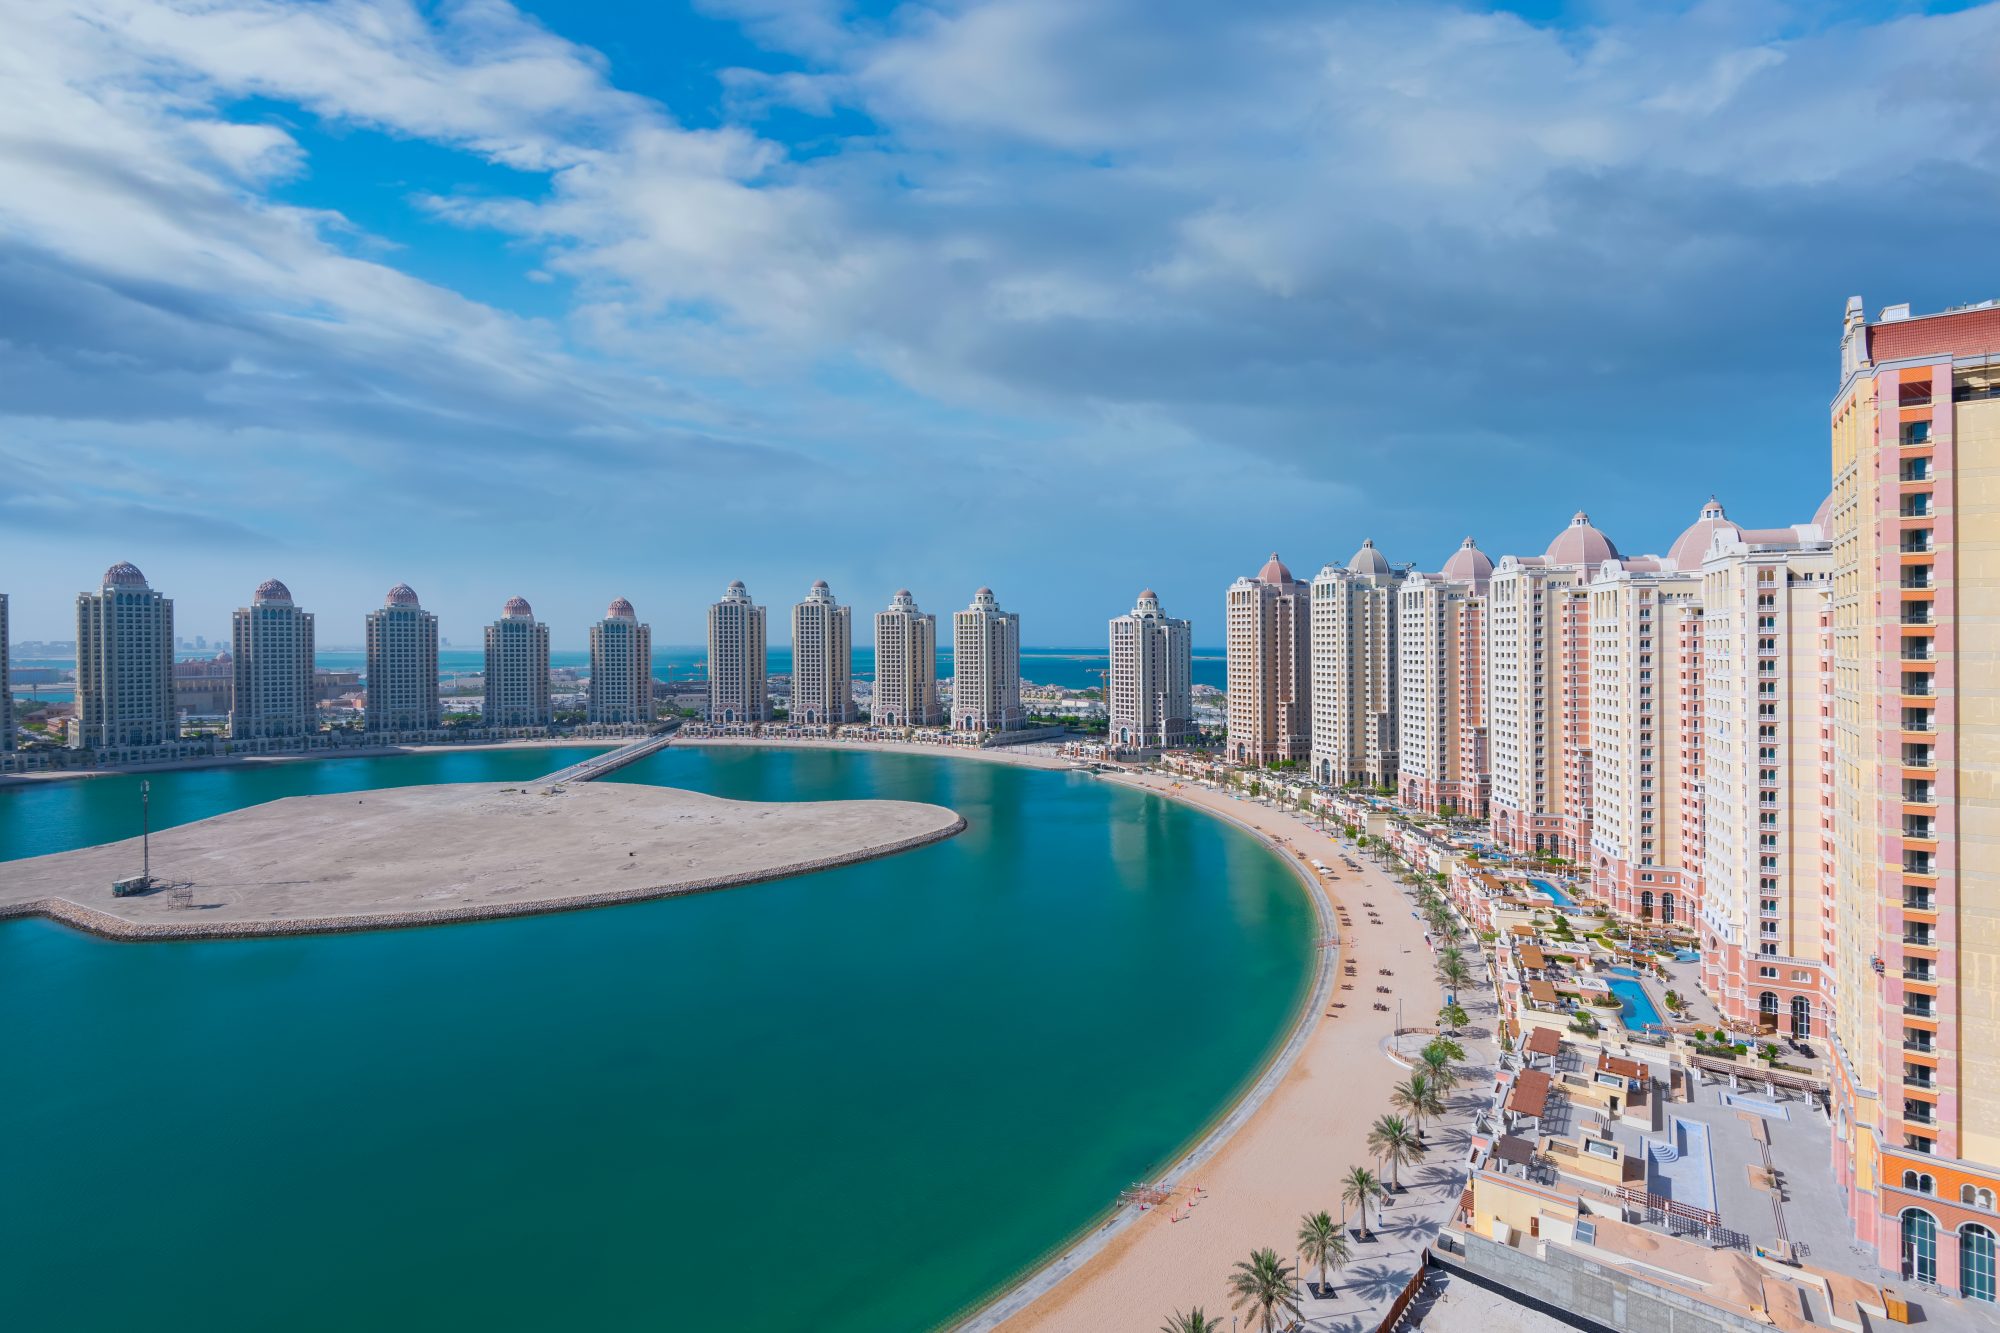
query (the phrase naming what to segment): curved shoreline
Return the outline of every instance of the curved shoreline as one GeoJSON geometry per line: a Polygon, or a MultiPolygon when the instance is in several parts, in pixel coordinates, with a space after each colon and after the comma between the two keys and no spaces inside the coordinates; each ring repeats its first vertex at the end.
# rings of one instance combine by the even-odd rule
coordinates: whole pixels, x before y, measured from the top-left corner
{"type": "MultiPolygon", "coordinates": [[[[1325,1014],[1343,947],[1320,948],[1315,973],[1284,1043],[1265,1062],[1241,1094],[1193,1134],[1191,1146],[1179,1152],[1155,1179],[1174,1187],[1225,1148],[1289,1077],[1325,1014]]],[[[1057,1247],[1062,1252],[1043,1261],[962,1317],[944,1326],[954,1333],[987,1333],[1031,1309],[1148,1214],[1134,1205],[1122,1204],[1097,1215],[1057,1247]]],[[[1335,934],[1335,909],[1318,877],[1297,854],[1279,845],[1273,838],[1232,815],[1113,774],[1109,781],[1166,799],[1233,826],[1253,838],[1293,871],[1312,905],[1320,936],[1335,934]]]]}

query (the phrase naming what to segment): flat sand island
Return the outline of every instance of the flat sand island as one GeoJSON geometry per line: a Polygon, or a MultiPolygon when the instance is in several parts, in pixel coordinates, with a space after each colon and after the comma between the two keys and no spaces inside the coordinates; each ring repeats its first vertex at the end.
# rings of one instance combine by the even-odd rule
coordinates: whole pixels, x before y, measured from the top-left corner
{"type": "Polygon", "coordinates": [[[282,799],[155,833],[151,839],[152,874],[169,887],[141,896],[114,897],[112,882],[140,871],[139,839],[0,864],[0,917],[39,913],[102,936],[131,939],[277,935],[383,929],[551,912],[728,888],[887,855],[952,836],[965,826],[956,812],[935,805],[887,800],[753,803],[640,784],[582,783],[555,789],[494,783],[410,787],[282,799]]]}

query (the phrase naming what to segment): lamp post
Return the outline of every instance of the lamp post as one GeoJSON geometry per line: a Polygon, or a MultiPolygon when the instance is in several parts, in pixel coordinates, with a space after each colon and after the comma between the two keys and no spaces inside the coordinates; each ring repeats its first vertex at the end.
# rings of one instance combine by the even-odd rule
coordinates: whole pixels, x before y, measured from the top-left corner
{"type": "Polygon", "coordinates": [[[149,828],[149,803],[150,781],[142,779],[141,786],[142,810],[142,876],[150,887],[149,828]]]}

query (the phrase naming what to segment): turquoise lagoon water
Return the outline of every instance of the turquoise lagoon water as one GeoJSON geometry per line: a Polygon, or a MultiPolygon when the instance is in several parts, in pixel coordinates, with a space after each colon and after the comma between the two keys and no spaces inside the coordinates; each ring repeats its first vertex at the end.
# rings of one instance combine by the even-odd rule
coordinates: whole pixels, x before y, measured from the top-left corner
{"type": "MultiPolygon", "coordinates": [[[[927,1327],[982,1299],[1096,1217],[1122,1187],[1174,1157],[1268,1059],[1303,999],[1313,963],[1311,908],[1286,869],[1247,835],[1197,812],[1084,777],[933,757],[866,753],[680,749],[663,752],[619,777],[756,799],[886,796],[943,802],[969,819],[959,838],[893,858],[742,890],[604,910],[422,930],[255,941],[114,945],[41,921],[0,922],[0,1191],[7,1326],[75,1330],[620,1329],[871,1330],[927,1327]]],[[[156,827],[284,795],[428,781],[523,778],[569,761],[570,753],[489,751],[153,774],[156,827]]],[[[0,790],[0,858],[84,845],[133,832],[137,779],[107,778],[0,790]]]]}

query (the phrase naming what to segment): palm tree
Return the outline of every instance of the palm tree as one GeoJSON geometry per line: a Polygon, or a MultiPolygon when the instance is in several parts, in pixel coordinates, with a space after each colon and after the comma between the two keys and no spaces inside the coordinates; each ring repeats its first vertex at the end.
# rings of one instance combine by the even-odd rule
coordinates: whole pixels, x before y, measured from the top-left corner
{"type": "Polygon", "coordinates": [[[1231,1308],[1242,1309],[1248,1306],[1248,1313],[1262,1333],[1276,1333],[1281,1317],[1297,1317],[1301,1314],[1295,1293],[1295,1271],[1281,1260],[1273,1249],[1263,1248],[1253,1252],[1248,1260],[1238,1262],[1230,1280],[1230,1288],[1235,1297],[1231,1308]]]}
{"type": "Polygon", "coordinates": [[[1456,1032],[1469,1025],[1469,1015],[1461,1005],[1454,1003],[1441,1007],[1438,1018],[1441,1027],[1450,1032],[1456,1032]]]}
{"type": "Polygon", "coordinates": [[[1416,1135],[1421,1141],[1423,1120],[1426,1115],[1441,1115],[1444,1109],[1442,1095],[1425,1073],[1415,1071],[1391,1090],[1391,1104],[1411,1117],[1416,1135]]]}
{"type": "Polygon", "coordinates": [[[1185,1313],[1176,1311],[1162,1327],[1161,1333],[1221,1333],[1222,1326],[1219,1320],[1207,1316],[1201,1307],[1197,1306],[1185,1313]]]}
{"type": "Polygon", "coordinates": [[[1367,1167],[1357,1166],[1351,1168],[1342,1180],[1342,1200],[1358,1208],[1360,1216],[1359,1232],[1364,1237],[1368,1235],[1367,1218],[1367,1205],[1381,1193],[1380,1179],[1367,1167]]]}
{"type": "Polygon", "coordinates": [[[1421,1071],[1441,1097],[1451,1091],[1459,1081],[1460,1075],[1454,1065],[1451,1051],[1433,1041],[1419,1053],[1419,1061],[1422,1067],[1421,1071]]]}
{"type": "Polygon", "coordinates": [[[1472,973],[1462,959],[1454,959],[1439,966],[1439,977],[1454,995],[1463,989],[1472,980],[1472,973]]]}
{"type": "Polygon", "coordinates": [[[1367,1140],[1368,1147],[1387,1165],[1391,1174],[1391,1190],[1400,1190],[1399,1173],[1401,1164],[1420,1162],[1423,1155],[1423,1146],[1404,1118],[1393,1114],[1384,1114],[1371,1127],[1367,1140]]]}
{"type": "Polygon", "coordinates": [[[1327,1211],[1303,1216],[1297,1239],[1300,1253],[1304,1260],[1318,1265],[1320,1278],[1319,1287],[1322,1295],[1328,1294],[1327,1271],[1329,1265],[1337,1270],[1349,1257],[1349,1243],[1327,1211]]]}

